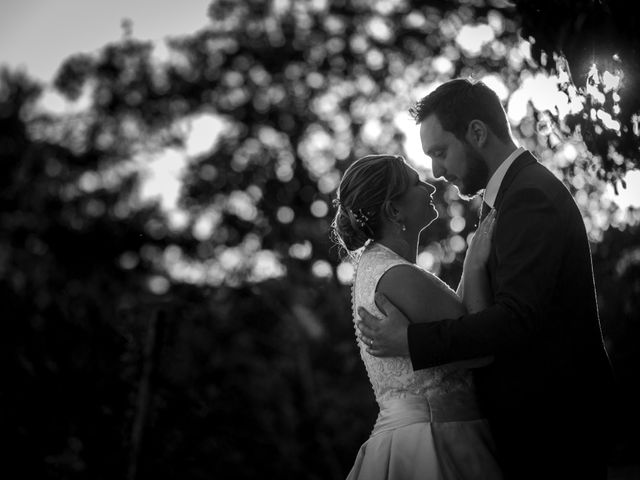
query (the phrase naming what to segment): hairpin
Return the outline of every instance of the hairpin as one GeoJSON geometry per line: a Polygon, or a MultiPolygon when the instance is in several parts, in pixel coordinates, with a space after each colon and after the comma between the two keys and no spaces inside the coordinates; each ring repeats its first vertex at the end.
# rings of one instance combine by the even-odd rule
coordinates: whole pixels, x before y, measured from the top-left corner
{"type": "Polygon", "coordinates": [[[358,224],[361,228],[365,227],[369,219],[368,215],[361,209],[360,209],[355,212],[354,211],[354,216],[358,224]]]}

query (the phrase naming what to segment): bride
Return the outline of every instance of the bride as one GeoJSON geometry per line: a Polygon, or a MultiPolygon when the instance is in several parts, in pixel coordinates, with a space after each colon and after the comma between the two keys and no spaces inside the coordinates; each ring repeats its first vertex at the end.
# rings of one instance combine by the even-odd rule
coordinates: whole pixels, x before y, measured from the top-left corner
{"type": "MultiPolygon", "coordinates": [[[[338,208],[332,226],[333,238],[355,258],[359,254],[352,292],[353,322],[357,319],[356,310],[361,306],[372,312],[381,313],[384,296],[395,305],[413,322],[457,317],[486,308],[491,298],[485,267],[494,217],[491,213],[480,225],[466,255],[459,287],[456,293],[435,276],[417,266],[416,257],[420,233],[438,216],[431,197],[436,188],[420,179],[418,173],[398,155],[368,155],[354,162],[344,173],[335,202],[338,208]]],[[[492,359],[484,358],[414,372],[408,357],[374,357],[367,352],[374,345],[365,345],[359,340],[360,352],[379,407],[379,414],[369,439],[361,446],[347,480],[464,479],[502,479],[488,423],[479,412],[470,369],[487,364],[492,359]]]]}

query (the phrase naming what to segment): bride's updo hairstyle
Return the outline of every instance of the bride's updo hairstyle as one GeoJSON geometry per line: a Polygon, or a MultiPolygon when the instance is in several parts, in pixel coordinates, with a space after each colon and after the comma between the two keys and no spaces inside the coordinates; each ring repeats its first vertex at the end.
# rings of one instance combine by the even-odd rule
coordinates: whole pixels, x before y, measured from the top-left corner
{"type": "Polygon", "coordinates": [[[381,217],[389,206],[389,202],[403,195],[410,186],[411,181],[408,175],[404,158],[398,155],[367,155],[357,160],[346,169],[338,188],[337,197],[333,202],[337,209],[332,225],[332,237],[335,242],[342,246],[349,252],[353,252],[363,247],[370,241],[379,238],[381,226],[381,217]]]}

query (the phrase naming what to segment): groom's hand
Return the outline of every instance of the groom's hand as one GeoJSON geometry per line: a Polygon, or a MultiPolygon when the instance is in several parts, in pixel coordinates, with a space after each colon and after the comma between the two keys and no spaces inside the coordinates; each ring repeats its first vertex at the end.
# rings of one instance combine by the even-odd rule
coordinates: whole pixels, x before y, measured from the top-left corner
{"type": "Polygon", "coordinates": [[[375,297],[376,303],[382,312],[388,316],[381,318],[375,317],[362,307],[358,307],[358,314],[361,320],[356,324],[359,331],[359,337],[366,346],[366,351],[370,354],[378,357],[399,356],[409,356],[407,333],[407,329],[409,322],[405,315],[401,312],[381,293],[377,293],[375,297]]]}

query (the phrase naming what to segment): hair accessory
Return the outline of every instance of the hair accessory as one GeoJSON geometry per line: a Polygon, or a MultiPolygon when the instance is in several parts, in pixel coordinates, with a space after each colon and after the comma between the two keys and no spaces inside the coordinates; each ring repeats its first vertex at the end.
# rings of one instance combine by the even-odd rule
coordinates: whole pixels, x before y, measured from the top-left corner
{"type": "Polygon", "coordinates": [[[339,208],[342,205],[340,200],[337,196],[335,199],[333,199],[332,203],[335,208],[339,208]]]}
{"type": "Polygon", "coordinates": [[[369,218],[367,214],[361,209],[360,209],[355,212],[354,211],[354,216],[360,228],[364,228],[369,220],[369,218]]]}
{"type": "Polygon", "coordinates": [[[351,208],[345,208],[348,216],[353,227],[358,229],[366,235],[370,239],[374,237],[373,229],[368,225],[369,216],[363,209],[359,209],[354,212],[351,208]]]}

